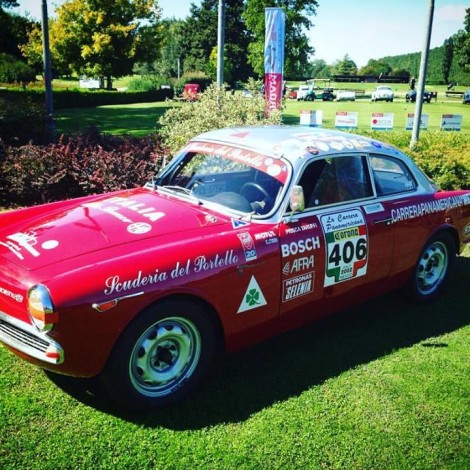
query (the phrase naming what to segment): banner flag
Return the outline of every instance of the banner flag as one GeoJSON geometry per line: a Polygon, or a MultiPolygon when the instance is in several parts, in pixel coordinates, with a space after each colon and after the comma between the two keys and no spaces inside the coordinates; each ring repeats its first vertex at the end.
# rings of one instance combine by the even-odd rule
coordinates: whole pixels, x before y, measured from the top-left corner
{"type": "Polygon", "coordinates": [[[268,107],[268,111],[279,109],[281,104],[283,88],[284,49],[285,43],[285,14],[281,8],[265,8],[265,49],[264,53],[265,75],[264,86],[265,84],[265,97],[268,107]]]}

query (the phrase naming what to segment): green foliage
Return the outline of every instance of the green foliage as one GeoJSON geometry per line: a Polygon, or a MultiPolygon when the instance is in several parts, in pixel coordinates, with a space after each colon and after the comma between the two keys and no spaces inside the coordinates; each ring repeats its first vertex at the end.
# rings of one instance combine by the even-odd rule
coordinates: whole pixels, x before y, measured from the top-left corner
{"type": "Polygon", "coordinates": [[[0,53],[0,83],[15,83],[30,82],[36,80],[36,73],[30,66],[23,62],[8,54],[0,53]]]}
{"type": "Polygon", "coordinates": [[[156,170],[161,160],[161,148],[158,140],[149,137],[141,139],[108,136],[97,133],[93,128],[88,132],[70,137],[62,136],[58,143],[45,146],[28,145],[16,147],[0,147],[0,199],[3,205],[31,205],[87,195],[134,187],[143,185],[156,170]]]}
{"type": "MultiPolygon", "coordinates": [[[[158,26],[159,12],[156,0],[102,0],[98,2],[94,0],[69,0],[57,8],[57,18],[50,21],[50,38],[52,62],[58,64],[60,70],[67,68],[78,75],[84,74],[91,77],[107,77],[107,88],[111,89],[111,78],[128,75],[137,61],[146,62],[154,61],[160,38],[158,26]]],[[[28,44],[24,49],[24,53],[32,63],[37,63],[40,46],[40,35],[37,27],[30,35],[28,44]]]]}
{"type": "Polygon", "coordinates": [[[386,62],[374,59],[370,59],[366,66],[362,67],[358,72],[359,75],[388,75],[392,72],[392,68],[386,62]]]}
{"type": "Polygon", "coordinates": [[[0,95],[0,141],[10,145],[20,145],[25,144],[31,141],[35,143],[42,143],[44,140],[44,132],[46,121],[46,114],[44,104],[34,102],[26,96],[17,95],[17,96],[5,98],[0,95]]]}
{"type": "Polygon", "coordinates": [[[465,29],[460,31],[454,36],[455,50],[458,60],[458,65],[470,75],[470,7],[466,9],[466,15],[464,21],[465,29]]]}
{"type": "MultiPolygon", "coordinates": [[[[442,46],[434,48],[429,51],[426,83],[439,84],[445,84],[451,82],[466,84],[470,83],[470,68],[466,68],[466,64],[470,64],[470,38],[470,34],[460,30],[457,34],[446,40],[442,46]]],[[[386,63],[393,69],[399,69],[406,70],[412,76],[418,77],[421,57],[421,52],[416,52],[402,55],[383,57],[380,61],[386,63]]]]}
{"type": "MultiPolygon", "coordinates": [[[[128,91],[133,92],[149,92],[153,91],[164,90],[165,88],[161,89],[163,85],[165,87],[170,85],[169,79],[168,80],[156,75],[144,75],[146,76],[132,78],[129,82],[128,87],[128,91]]],[[[170,92],[167,97],[171,99],[173,97],[170,92]]]]}
{"type": "Polygon", "coordinates": [[[410,136],[409,132],[402,131],[384,132],[377,132],[365,131],[360,133],[374,137],[378,140],[385,141],[398,148],[412,158],[423,171],[443,189],[447,190],[470,189],[470,135],[465,133],[440,131],[421,133],[420,138],[413,150],[409,149],[410,136]]]}
{"type": "MultiPolygon", "coordinates": [[[[137,103],[141,103],[157,101],[162,101],[173,97],[173,90],[161,89],[149,91],[123,92],[100,90],[93,91],[89,90],[67,89],[56,89],[53,94],[54,109],[94,107],[98,106],[137,103]]],[[[0,90],[0,97],[16,99],[14,97],[21,99],[26,97],[32,102],[40,104],[44,102],[44,90],[31,89],[26,91],[12,90],[0,90]]]]}
{"type": "Polygon", "coordinates": [[[266,117],[266,104],[264,98],[260,93],[260,83],[250,79],[248,88],[252,90],[253,98],[245,98],[239,93],[228,92],[222,87],[212,84],[202,93],[199,101],[183,103],[181,107],[169,109],[160,119],[159,124],[163,126],[160,132],[165,143],[173,152],[180,149],[191,138],[203,132],[224,127],[247,125],[272,124],[277,124],[281,122],[281,113],[275,112],[266,117]]]}
{"type": "Polygon", "coordinates": [[[356,63],[352,60],[347,53],[342,60],[336,62],[333,67],[335,74],[340,75],[357,75],[358,71],[356,63]]]}
{"type": "Polygon", "coordinates": [[[313,23],[312,19],[315,14],[318,4],[317,0],[285,0],[281,2],[275,2],[271,0],[248,0],[243,15],[248,30],[254,38],[248,47],[249,55],[249,61],[255,73],[259,76],[264,76],[264,55],[265,31],[265,7],[282,7],[286,15],[285,56],[284,73],[285,77],[296,77],[303,76],[303,71],[308,70],[309,56],[315,51],[309,44],[305,31],[310,29],[313,23]]]}
{"type": "MultiPolygon", "coordinates": [[[[199,6],[193,3],[190,8],[190,14],[184,23],[176,30],[170,30],[171,36],[169,40],[180,53],[182,69],[186,72],[195,70],[202,71],[214,78],[214,60],[211,64],[211,55],[217,44],[218,0],[203,0],[199,6]]],[[[247,49],[251,38],[242,19],[242,14],[245,8],[243,0],[233,0],[225,4],[225,32],[224,45],[225,55],[228,59],[224,65],[224,74],[226,82],[231,82],[239,80],[245,80],[252,74],[252,70],[247,61],[247,49]]]]}

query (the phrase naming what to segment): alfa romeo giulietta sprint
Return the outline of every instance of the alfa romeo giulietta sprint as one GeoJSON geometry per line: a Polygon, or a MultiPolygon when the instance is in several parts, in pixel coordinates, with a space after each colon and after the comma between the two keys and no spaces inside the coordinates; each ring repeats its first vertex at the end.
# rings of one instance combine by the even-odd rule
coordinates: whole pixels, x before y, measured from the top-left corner
{"type": "Polygon", "coordinates": [[[108,394],[122,406],[135,410],[155,408],[178,402],[201,383],[215,357],[222,351],[231,352],[384,292],[404,288],[416,301],[429,301],[444,289],[454,258],[470,240],[470,191],[441,191],[406,155],[386,144],[354,134],[297,126],[227,128],[206,133],[193,139],[144,187],[6,212],[0,214],[0,341],[20,357],[53,372],[78,377],[98,377],[108,394]]]}

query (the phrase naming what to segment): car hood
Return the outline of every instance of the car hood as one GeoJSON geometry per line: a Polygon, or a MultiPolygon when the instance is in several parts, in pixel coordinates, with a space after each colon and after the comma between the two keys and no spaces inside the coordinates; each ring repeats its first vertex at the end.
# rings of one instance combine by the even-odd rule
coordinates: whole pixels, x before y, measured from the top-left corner
{"type": "Polygon", "coordinates": [[[6,222],[0,224],[0,255],[23,268],[32,270],[72,258],[114,247],[131,244],[158,237],[174,234],[173,242],[183,238],[185,232],[195,229],[199,229],[230,222],[230,218],[211,212],[191,200],[186,201],[143,188],[133,190],[118,192],[71,201],[41,206],[12,213],[6,222]]]}

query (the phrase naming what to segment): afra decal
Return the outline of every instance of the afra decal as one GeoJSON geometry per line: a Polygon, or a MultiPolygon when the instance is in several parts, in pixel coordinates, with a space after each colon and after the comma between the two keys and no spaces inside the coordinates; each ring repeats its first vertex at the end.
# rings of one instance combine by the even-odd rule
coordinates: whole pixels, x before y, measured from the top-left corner
{"type": "Polygon", "coordinates": [[[360,210],[356,209],[338,213],[327,214],[321,217],[321,222],[324,232],[327,252],[326,253],[326,265],[324,287],[329,286],[340,282],[349,280],[363,276],[367,273],[368,249],[368,244],[367,229],[363,214],[360,210]]]}

